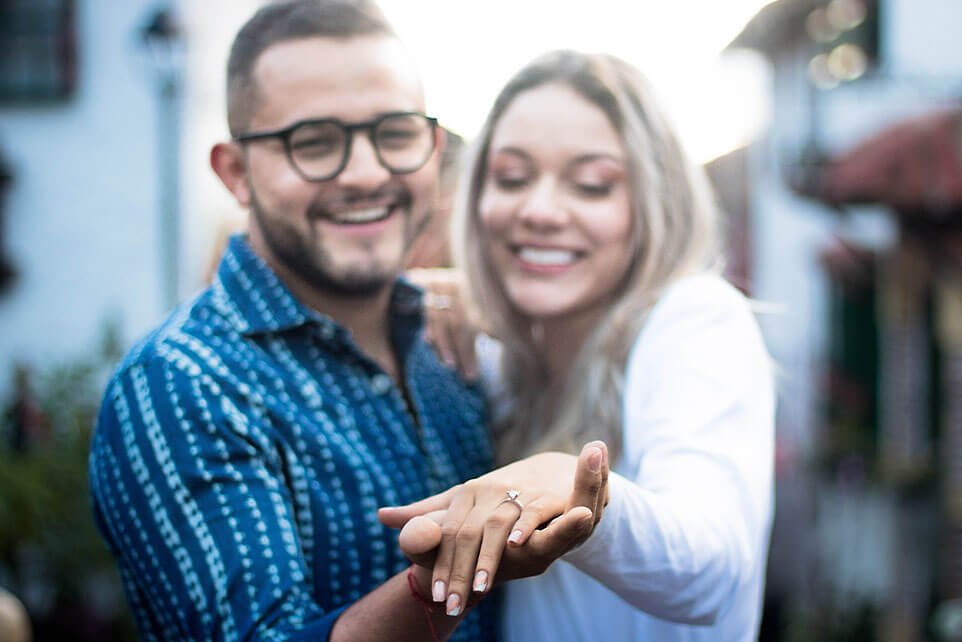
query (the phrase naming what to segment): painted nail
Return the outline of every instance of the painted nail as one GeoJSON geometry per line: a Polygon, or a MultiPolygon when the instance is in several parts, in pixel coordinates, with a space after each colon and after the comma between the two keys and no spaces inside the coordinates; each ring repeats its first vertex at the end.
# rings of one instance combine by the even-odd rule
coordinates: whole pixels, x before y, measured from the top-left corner
{"type": "Polygon", "coordinates": [[[596,447],[592,447],[588,457],[588,464],[591,472],[596,473],[600,471],[602,460],[602,453],[600,449],[596,447]]]}
{"type": "Polygon", "coordinates": [[[477,592],[482,592],[486,589],[488,574],[486,570],[479,570],[476,575],[473,588],[477,592]]]}
{"type": "Polygon", "coordinates": [[[520,529],[516,529],[512,532],[508,538],[508,542],[514,544],[519,543],[521,539],[523,534],[520,529]]]}
{"type": "Polygon", "coordinates": [[[445,583],[441,580],[436,580],[433,586],[433,590],[432,597],[435,602],[443,602],[445,598],[445,583]]]}
{"type": "Polygon", "coordinates": [[[460,606],[460,596],[456,594],[452,594],[448,596],[446,604],[446,614],[450,616],[455,616],[459,615],[461,609],[460,606]]]}

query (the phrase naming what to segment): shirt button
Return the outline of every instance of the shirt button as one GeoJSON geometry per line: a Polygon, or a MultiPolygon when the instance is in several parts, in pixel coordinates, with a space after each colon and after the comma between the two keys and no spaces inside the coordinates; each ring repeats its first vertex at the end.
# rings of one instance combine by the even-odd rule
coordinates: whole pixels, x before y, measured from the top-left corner
{"type": "Polygon", "coordinates": [[[387,393],[393,386],[393,381],[388,375],[381,373],[372,377],[370,383],[371,387],[375,394],[382,395],[387,393]]]}

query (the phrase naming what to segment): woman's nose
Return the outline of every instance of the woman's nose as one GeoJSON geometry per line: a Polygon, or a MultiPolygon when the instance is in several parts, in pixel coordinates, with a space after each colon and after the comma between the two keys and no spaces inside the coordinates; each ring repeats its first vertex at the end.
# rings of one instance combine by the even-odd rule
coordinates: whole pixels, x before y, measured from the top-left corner
{"type": "Polygon", "coordinates": [[[554,177],[543,176],[537,182],[520,208],[519,215],[523,222],[532,226],[547,227],[556,227],[564,224],[567,217],[558,192],[558,182],[554,177]]]}

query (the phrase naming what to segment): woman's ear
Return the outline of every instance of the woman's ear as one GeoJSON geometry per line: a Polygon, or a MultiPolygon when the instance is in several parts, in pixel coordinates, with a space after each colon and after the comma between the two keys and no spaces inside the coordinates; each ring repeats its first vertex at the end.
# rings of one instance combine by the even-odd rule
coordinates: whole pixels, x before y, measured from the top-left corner
{"type": "Polygon", "coordinates": [[[210,166],[225,186],[234,196],[239,205],[245,208],[249,207],[250,201],[250,189],[247,174],[247,170],[242,147],[236,142],[218,142],[212,148],[210,154],[210,166]]]}

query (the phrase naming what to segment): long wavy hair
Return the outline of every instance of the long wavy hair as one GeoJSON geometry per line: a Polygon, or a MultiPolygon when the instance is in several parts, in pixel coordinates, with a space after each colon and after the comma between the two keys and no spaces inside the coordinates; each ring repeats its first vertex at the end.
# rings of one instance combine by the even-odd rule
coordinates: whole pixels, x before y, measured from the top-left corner
{"type": "Polygon", "coordinates": [[[653,96],[648,80],[635,68],[614,56],[564,50],[547,53],[522,68],[501,91],[467,157],[455,214],[454,229],[456,260],[467,274],[471,292],[493,335],[502,342],[502,374],[507,400],[495,401],[511,409],[495,422],[498,459],[504,463],[545,449],[576,453],[585,442],[600,438],[608,444],[612,462],[617,462],[622,446],[622,404],[624,376],[630,351],[649,311],[666,287],[685,275],[721,268],[720,216],[704,170],[690,160],[653,96]],[[630,194],[633,255],[627,270],[602,317],[580,347],[559,396],[557,388],[547,386],[548,375],[534,320],[524,315],[509,300],[493,266],[487,237],[477,210],[485,186],[491,137],[505,111],[520,93],[550,83],[566,84],[605,113],[620,138],[625,153],[630,194]]]}

